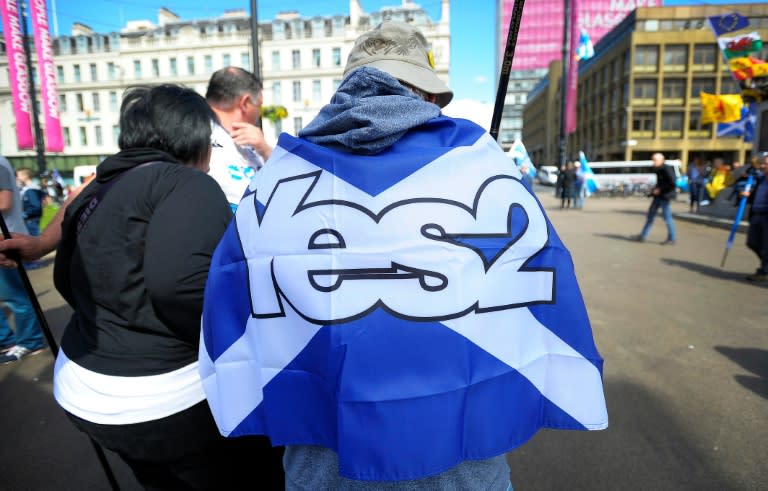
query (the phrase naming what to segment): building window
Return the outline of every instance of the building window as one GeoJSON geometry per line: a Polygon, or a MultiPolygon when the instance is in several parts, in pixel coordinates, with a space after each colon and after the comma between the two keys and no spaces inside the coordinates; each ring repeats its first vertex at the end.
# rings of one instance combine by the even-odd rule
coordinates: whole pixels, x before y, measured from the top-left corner
{"type": "Polygon", "coordinates": [[[70,131],[68,127],[64,127],[63,130],[63,134],[66,147],[67,146],[71,146],[71,138],[70,131]]]}
{"type": "Polygon", "coordinates": [[[97,126],[94,128],[95,132],[95,139],[96,145],[100,146],[103,145],[103,141],[102,130],[101,126],[97,126]]]}
{"type": "Polygon", "coordinates": [[[82,146],[86,146],[88,145],[87,136],[87,131],[86,127],[79,127],[80,145],[82,146]]]}
{"type": "Polygon", "coordinates": [[[59,83],[63,83],[65,80],[64,74],[64,70],[63,66],[59,65],[57,67],[57,78],[59,83]]]}
{"type": "Polygon", "coordinates": [[[117,112],[119,109],[118,105],[117,92],[113,91],[109,91],[109,97],[110,111],[115,112],[117,112]]]}
{"type": "Polygon", "coordinates": [[[92,94],[92,108],[94,112],[100,112],[100,100],[99,93],[95,92],[93,93],[92,94]]]}
{"type": "Polygon", "coordinates": [[[98,81],[97,66],[95,63],[91,63],[89,66],[91,81],[98,81]]]}
{"type": "Polygon", "coordinates": [[[222,58],[223,67],[226,67],[231,66],[231,55],[229,54],[224,54],[222,58]]]}
{"type": "Polygon", "coordinates": [[[336,66],[341,66],[341,48],[336,47],[332,49],[332,55],[333,65],[336,66]]]}
{"type": "Polygon", "coordinates": [[[663,83],[662,96],[662,103],[673,105],[683,105],[686,92],[686,79],[665,79],[663,83]]]}
{"type": "Polygon", "coordinates": [[[299,81],[294,81],[292,85],[293,89],[293,102],[301,102],[301,82],[299,81]]]}
{"type": "Polygon", "coordinates": [[[295,69],[300,69],[301,64],[300,57],[300,51],[298,50],[292,50],[292,68],[295,69]]]}
{"type": "Polygon", "coordinates": [[[312,59],[313,67],[317,68],[321,66],[321,60],[320,49],[316,48],[312,50],[312,59]]]}
{"type": "Polygon", "coordinates": [[[139,60],[134,60],[134,78],[139,79],[142,77],[142,72],[141,61],[139,60]]]}
{"type": "Polygon", "coordinates": [[[632,135],[637,137],[652,138],[655,124],[655,112],[634,112],[632,118],[632,135]]]}
{"type": "Polygon", "coordinates": [[[151,60],[152,70],[152,76],[156,78],[160,76],[159,64],[159,60],[157,59],[153,59],[151,60]]]}
{"type": "Polygon", "coordinates": [[[280,52],[276,50],[271,52],[272,67],[273,71],[280,71],[280,52]]]}
{"type": "Polygon", "coordinates": [[[661,127],[661,138],[682,137],[682,133],[684,116],[682,112],[662,112],[661,127]]]}
{"type": "Polygon", "coordinates": [[[82,113],[85,109],[84,106],[84,101],[83,96],[81,93],[77,93],[79,94],[76,94],[76,99],[78,112],[82,113]]]}
{"type": "Polygon", "coordinates": [[[60,112],[65,113],[63,112],[67,112],[67,99],[65,94],[59,94],[59,104],[60,112]]]}
{"type": "Polygon", "coordinates": [[[194,75],[195,73],[195,62],[194,57],[190,56],[188,57],[187,58],[187,71],[188,75],[194,75]]]}
{"type": "Polygon", "coordinates": [[[717,46],[713,44],[698,44],[694,46],[693,59],[693,65],[692,70],[699,72],[703,71],[710,72],[714,71],[716,62],[717,52],[717,46]]]}
{"type": "Polygon", "coordinates": [[[119,141],[120,130],[118,125],[113,125],[112,128],[112,132],[113,142],[116,146],[117,145],[119,141]]]}
{"type": "Polygon", "coordinates": [[[250,54],[248,52],[244,52],[242,53],[241,54],[241,67],[248,70],[251,70],[250,54]]]}
{"type": "Polygon", "coordinates": [[[711,94],[715,93],[715,83],[714,79],[708,78],[693,78],[691,86],[691,98],[700,98],[700,92],[703,92],[711,94]]]}
{"type": "Polygon", "coordinates": [[[657,93],[657,81],[654,79],[649,80],[637,79],[634,82],[634,89],[633,104],[638,105],[655,105],[657,93]]]}
{"type": "Polygon", "coordinates": [[[275,81],[272,85],[272,94],[273,102],[276,104],[281,104],[282,102],[282,93],[281,86],[282,88],[281,82],[277,81],[275,81]]]}
{"type": "Polygon", "coordinates": [[[213,64],[212,55],[205,55],[204,59],[205,73],[209,74],[213,73],[213,64]]]}
{"type": "Polygon", "coordinates": [[[341,79],[333,79],[332,84],[333,92],[336,92],[342,81],[341,79]]]}
{"type": "Polygon", "coordinates": [[[688,49],[687,45],[666,45],[664,52],[664,72],[685,72],[687,68],[688,49]]]}
{"type": "Polygon", "coordinates": [[[275,136],[277,139],[282,132],[282,120],[278,120],[274,122],[275,136]]]}
{"type": "Polygon", "coordinates": [[[294,134],[298,134],[303,128],[303,122],[301,117],[295,117],[294,120],[294,134]]]}
{"type": "Polygon", "coordinates": [[[170,65],[170,72],[171,76],[178,76],[178,72],[177,59],[173,57],[169,59],[170,65]]]}
{"type": "Polygon", "coordinates": [[[116,78],[116,67],[114,63],[112,62],[108,62],[108,79],[111,80],[115,80],[116,78]]]}
{"type": "Polygon", "coordinates": [[[81,82],[81,75],[80,66],[79,64],[75,64],[74,66],[73,64],[74,76],[74,81],[77,82],[81,82]]]}
{"type": "Polygon", "coordinates": [[[702,125],[701,120],[701,113],[698,111],[691,111],[689,114],[688,135],[689,137],[704,138],[709,138],[711,134],[711,124],[702,125]]]}
{"type": "Polygon", "coordinates": [[[737,94],[741,93],[741,88],[738,82],[731,77],[723,77],[721,83],[721,87],[720,94],[737,94]]]}
{"type": "Polygon", "coordinates": [[[313,80],[312,84],[313,88],[313,103],[318,104],[321,102],[321,81],[319,80],[313,80]]]}
{"type": "Polygon", "coordinates": [[[650,73],[658,71],[658,46],[644,46],[640,45],[635,47],[635,56],[634,71],[639,72],[650,73]]]}

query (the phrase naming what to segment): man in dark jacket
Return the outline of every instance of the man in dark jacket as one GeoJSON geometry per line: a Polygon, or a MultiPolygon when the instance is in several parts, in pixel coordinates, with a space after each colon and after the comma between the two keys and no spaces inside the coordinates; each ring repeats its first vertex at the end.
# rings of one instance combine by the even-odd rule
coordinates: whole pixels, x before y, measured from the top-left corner
{"type": "Polygon", "coordinates": [[[755,185],[751,192],[747,191],[741,194],[749,197],[750,205],[749,226],[747,240],[747,246],[757,254],[760,260],[760,265],[754,274],[749,275],[745,278],[750,281],[761,282],[768,282],[768,186],[766,174],[768,170],[768,152],[762,152],[758,157],[757,164],[759,168],[755,180],[755,185]]]}
{"type": "Polygon", "coordinates": [[[676,241],[676,232],[671,210],[670,202],[676,197],[676,189],[674,172],[671,166],[665,164],[665,158],[663,154],[655,152],[652,156],[653,167],[657,177],[656,184],[651,193],[653,199],[649,208],[646,222],[640,235],[634,236],[631,239],[641,242],[645,242],[650,231],[658,209],[661,207],[663,216],[666,223],[668,232],[667,239],[660,244],[663,245],[674,245],[676,241]]]}

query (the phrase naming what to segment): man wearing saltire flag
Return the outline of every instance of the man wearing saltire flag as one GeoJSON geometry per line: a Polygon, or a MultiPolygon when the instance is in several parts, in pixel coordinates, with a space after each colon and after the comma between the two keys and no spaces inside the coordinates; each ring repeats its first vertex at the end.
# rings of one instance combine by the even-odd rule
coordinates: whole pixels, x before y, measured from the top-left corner
{"type": "Polygon", "coordinates": [[[268,163],[252,181],[214,255],[206,289],[200,352],[200,369],[207,398],[222,435],[267,434],[274,445],[286,445],[284,464],[288,489],[477,489],[506,490],[510,484],[504,453],[525,443],[541,428],[596,430],[608,427],[601,365],[569,254],[533,194],[521,182],[520,172],[491,136],[474,123],[440,114],[453,92],[437,77],[425,38],[416,28],[402,22],[386,22],[358,38],[348,58],[344,79],[331,101],[297,138],[283,133],[268,163]]]}

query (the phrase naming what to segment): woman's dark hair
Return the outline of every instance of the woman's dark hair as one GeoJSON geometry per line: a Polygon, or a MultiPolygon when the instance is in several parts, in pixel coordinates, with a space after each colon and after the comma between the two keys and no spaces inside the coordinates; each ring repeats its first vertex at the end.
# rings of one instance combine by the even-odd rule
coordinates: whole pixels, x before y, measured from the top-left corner
{"type": "Polygon", "coordinates": [[[208,154],[211,142],[212,121],[217,121],[217,117],[203,97],[191,89],[171,84],[164,84],[155,86],[140,86],[128,88],[124,95],[120,112],[120,132],[118,143],[121,150],[146,147],[164,151],[182,163],[191,164],[202,161],[208,154]]]}

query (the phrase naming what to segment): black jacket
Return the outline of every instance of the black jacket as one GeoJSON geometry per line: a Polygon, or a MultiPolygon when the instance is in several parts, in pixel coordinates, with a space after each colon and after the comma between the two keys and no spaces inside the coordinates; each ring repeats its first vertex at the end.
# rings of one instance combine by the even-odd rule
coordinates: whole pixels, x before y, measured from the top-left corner
{"type": "Polygon", "coordinates": [[[656,185],[655,187],[659,189],[659,198],[670,200],[675,199],[676,195],[676,178],[672,166],[665,164],[654,168],[657,178],[656,185]]]}
{"type": "Polygon", "coordinates": [[[58,290],[75,311],[63,335],[62,348],[68,357],[84,368],[108,375],[128,376],[151,375],[168,372],[185,366],[197,360],[203,293],[212,254],[231,217],[231,212],[224,194],[212,178],[200,171],[173,161],[169,155],[150,149],[133,149],[113,155],[98,166],[96,179],[68,206],[62,226],[62,237],[55,260],[54,281],[58,290]],[[78,236],[76,225],[82,211],[106,182],[129,170],[105,194],[78,236]],[[136,165],[151,161],[165,161],[132,170],[136,165]]]}

